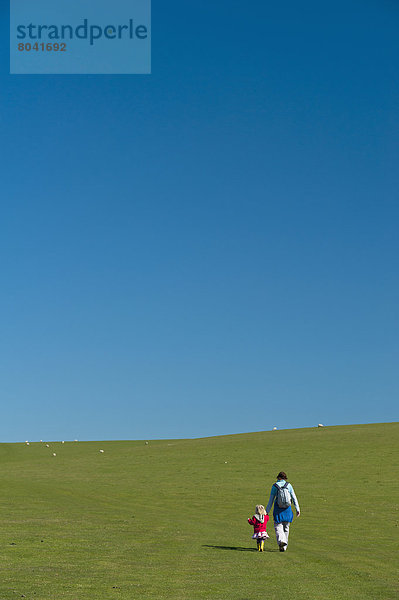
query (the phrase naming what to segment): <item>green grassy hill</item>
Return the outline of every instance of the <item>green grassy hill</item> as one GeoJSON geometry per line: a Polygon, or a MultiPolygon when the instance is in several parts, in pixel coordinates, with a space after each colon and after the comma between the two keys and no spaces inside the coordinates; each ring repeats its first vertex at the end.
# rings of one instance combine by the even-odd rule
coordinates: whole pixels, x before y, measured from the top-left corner
{"type": "Polygon", "coordinates": [[[239,600],[274,599],[397,599],[399,592],[397,583],[398,553],[398,467],[399,423],[262,432],[193,440],[107,442],[53,442],[49,449],[42,443],[0,445],[1,485],[0,489],[1,519],[0,600],[21,598],[44,600],[185,599],[239,600]],[[255,504],[267,502],[271,484],[279,470],[286,470],[301,504],[302,516],[292,524],[288,552],[278,553],[271,519],[265,553],[257,553],[246,518],[253,514],[255,504]]]}

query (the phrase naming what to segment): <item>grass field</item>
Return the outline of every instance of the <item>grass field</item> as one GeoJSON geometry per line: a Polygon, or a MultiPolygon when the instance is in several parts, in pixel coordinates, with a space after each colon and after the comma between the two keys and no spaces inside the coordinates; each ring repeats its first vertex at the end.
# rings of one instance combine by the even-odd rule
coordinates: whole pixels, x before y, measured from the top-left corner
{"type": "Polygon", "coordinates": [[[177,599],[247,600],[266,599],[398,599],[398,469],[399,423],[262,432],[193,440],[102,442],[49,442],[50,448],[41,443],[0,445],[1,485],[0,489],[1,521],[0,600],[21,598],[47,600],[177,599]],[[278,553],[271,519],[265,553],[257,553],[246,518],[253,514],[255,503],[266,503],[276,472],[285,469],[301,504],[302,515],[292,525],[288,552],[278,553]]]}

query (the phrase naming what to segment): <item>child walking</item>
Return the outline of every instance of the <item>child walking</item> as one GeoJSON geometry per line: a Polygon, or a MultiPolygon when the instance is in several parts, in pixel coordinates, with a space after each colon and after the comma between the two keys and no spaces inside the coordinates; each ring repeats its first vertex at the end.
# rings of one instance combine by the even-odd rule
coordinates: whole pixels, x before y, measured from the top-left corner
{"type": "Polygon", "coordinates": [[[265,507],[262,505],[256,505],[255,513],[253,517],[248,519],[248,523],[254,527],[254,533],[251,538],[256,539],[258,551],[263,552],[264,550],[264,540],[270,538],[266,530],[269,517],[266,513],[265,507]]]}

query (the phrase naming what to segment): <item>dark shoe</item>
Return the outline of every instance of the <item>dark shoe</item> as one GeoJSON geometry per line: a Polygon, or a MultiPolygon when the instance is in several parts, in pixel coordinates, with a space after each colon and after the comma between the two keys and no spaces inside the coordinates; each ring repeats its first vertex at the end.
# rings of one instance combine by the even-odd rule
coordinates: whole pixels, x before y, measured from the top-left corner
{"type": "Polygon", "coordinates": [[[284,552],[285,551],[287,547],[287,543],[283,542],[279,545],[279,548],[280,552],[284,552]]]}

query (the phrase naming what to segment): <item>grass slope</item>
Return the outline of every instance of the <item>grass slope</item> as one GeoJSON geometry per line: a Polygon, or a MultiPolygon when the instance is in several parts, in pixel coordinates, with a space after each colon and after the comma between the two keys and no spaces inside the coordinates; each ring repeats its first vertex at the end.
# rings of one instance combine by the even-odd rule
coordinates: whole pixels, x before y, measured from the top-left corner
{"type": "Polygon", "coordinates": [[[41,443],[0,445],[1,486],[0,491],[1,515],[0,599],[76,600],[189,599],[235,600],[278,599],[393,599],[398,597],[397,573],[398,507],[398,472],[397,467],[399,423],[264,432],[202,439],[143,442],[88,442],[50,443],[50,449],[41,443]],[[246,518],[252,515],[256,502],[266,504],[271,483],[279,469],[285,469],[296,490],[303,515],[292,524],[289,551],[278,553],[271,520],[269,527],[270,539],[263,554],[257,553],[246,518]]]}

